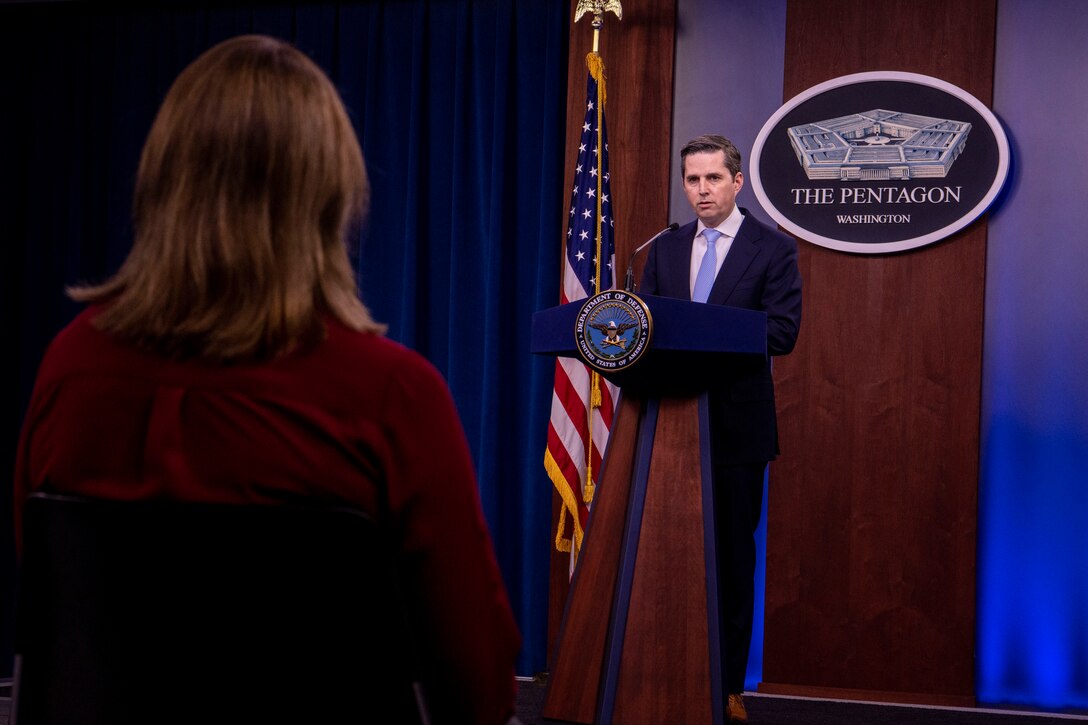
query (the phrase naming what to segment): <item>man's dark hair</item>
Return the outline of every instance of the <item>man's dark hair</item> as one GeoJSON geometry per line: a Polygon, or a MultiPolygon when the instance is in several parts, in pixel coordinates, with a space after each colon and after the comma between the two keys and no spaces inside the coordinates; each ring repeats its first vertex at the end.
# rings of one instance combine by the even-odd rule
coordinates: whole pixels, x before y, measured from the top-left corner
{"type": "Polygon", "coordinates": [[[741,154],[735,145],[728,139],[719,135],[707,134],[696,137],[685,144],[681,150],[681,168],[682,174],[686,174],[685,161],[687,156],[694,153],[712,152],[719,151],[724,152],[725,165],[734,177],[741,171],[741,154]]]}

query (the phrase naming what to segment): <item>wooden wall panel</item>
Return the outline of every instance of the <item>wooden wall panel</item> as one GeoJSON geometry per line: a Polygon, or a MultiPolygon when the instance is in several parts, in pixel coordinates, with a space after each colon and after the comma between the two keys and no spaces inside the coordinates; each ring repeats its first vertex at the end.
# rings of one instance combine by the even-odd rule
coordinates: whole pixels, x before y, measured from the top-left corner
{"type": "MultiPolygon", "coordinates": [[[[800,252],[805,300],[801,337],[794,354],[776,361],[783,457],[772,466],[769,506],[763,690],[939,702],[970,702],[973,698],[974,594],[980,393],[986,242],[984,219],[939,244],[895,255],[852,255],[802,242],[800,252]]],[[[792,0],[788,3],[784,100],[822,81],[851,73],[878,70],[910,71],[941,78],[970,92],[986,104],[991,101],[996,8],[994,0],[919,0],[909,3],[873,3],[862,0],[792,0]]]]}
{"type": "MultiPolygon", "coordinates": [[[[607,12],[599,52],[606,65],[607,95],[605,112],[609,138],[611,184],[616,221],[616,251],[620,284],[631,251],[668,223],[673,64],[676,15],[676,0],[627,0],[623,5],[623,20],[607,12]]],[[[569,57],[566,179],[573,179],[573,165],[584,111],[586,74],[585,55],[592,50],[592,30],[588,13],[572,29],[569,57]]]]}
{"type": "MultiPolygon", "coordinates": [[[[606,67],[606,120],[609,139],[610,180],[615,215],[617,279],[621,286],[629,257],[636,246],[668,224],[671,116],[676,0],[624,0],[622,21],[607,13],[598,48],[606,67]]],[[[577,25],[573,23],[576,0],[570,0],[571,29],[568,66],[567,132],[563,204],[555,213],[565,219],[569,200],[569,189],[584,111],[587,70],[584,57],[592,50],[591,14],[584,15],[577,25]]],[[[552,557],[549,603],[549,658],[557,634],[568,589],[568,555],[556,552],[551,541],[552,557]]],[[[558,520],[558,505],[554,505],[552,532],[558,520]]],[[[561,251],[562,239],[556,239],[556,249],[561,251]]]]}

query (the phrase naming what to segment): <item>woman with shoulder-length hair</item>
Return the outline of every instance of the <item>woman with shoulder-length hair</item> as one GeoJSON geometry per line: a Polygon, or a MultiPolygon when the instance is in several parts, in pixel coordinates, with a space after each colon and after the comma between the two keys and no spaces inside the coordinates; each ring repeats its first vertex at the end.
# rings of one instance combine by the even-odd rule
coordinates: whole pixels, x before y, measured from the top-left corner
{"type": "Polygon", "coordinates": [[[89,306],[53,340],[42,362],[19,442],[15,479],[17,537],[22,501],[37,490],[105,498],[276,504],[301,500],[351,506],[390,517],[406,569],[402,572],[422,631],[424,670],[442,677],[426,684],[439,722],[502,723],[515,714],[513,664],[520,642],[485,524],[465,437],[444,379],[423,357],[384,337],[358,296],[345,241],[366,210],[369,189],[360,147],[335,87],[308,57],[284,42],[258,35],[228,39],[204,53],[179,75],[161,106],[142,152],[134,196],[135,246],[118,272],[103,284],[71,288],[68,294],[89,306]]]}
{"type": "Polygon", "coordinates": [[[144,147],[137,176],[134,204],[135,245],[119,272],[104,285],[71,289],[70,294],[79,301],[112,303],[95,317],[97,329],[167,357],[223,362],[272,358],[323,337],[322,313],[357,331],[379,331],[358,297],[345,243],[349,226],[360,219],[368,200],[369,188],[359,144],[335,89],[316,65],[293,47],[270,38],[251,36],[232,39],[205,52],[178,77],[164,100],[144,147]]]}

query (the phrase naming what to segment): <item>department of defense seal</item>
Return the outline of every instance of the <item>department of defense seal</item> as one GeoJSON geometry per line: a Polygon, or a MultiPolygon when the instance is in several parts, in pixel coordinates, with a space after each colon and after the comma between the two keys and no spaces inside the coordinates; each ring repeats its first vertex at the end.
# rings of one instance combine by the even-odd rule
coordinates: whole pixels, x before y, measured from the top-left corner
{"type": "Polygon", "coordinates": [[[652,320],[646,304],[636,295],[620,290],[609,290],[586,299],[579,312],[576,323],[575,337],[579,353],[585,363],[598,371],[607,373],[630,367],[641,358],[648,348],[652,333],[652,320]]]}

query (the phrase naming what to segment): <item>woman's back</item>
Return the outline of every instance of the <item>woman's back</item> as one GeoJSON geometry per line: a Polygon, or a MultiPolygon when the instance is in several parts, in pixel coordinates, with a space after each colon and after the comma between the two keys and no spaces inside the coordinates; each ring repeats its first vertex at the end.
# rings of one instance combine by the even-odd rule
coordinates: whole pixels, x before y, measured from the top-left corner
{"type": "Polygon", "coordinates": [[[452,399],[440,374],[419,355],[377,335],[355,331],[329,320],[325,342],[266,363],[225,366],[163,358],[109,337],[90,324],[98,307],[83,312],[52,344],[43,360],[22,433],[16,466],[16,512],[29,492],[39,490],[109,499],[158,499],[270,504],[293,502],[333,503],[359,508],[387,522],[397,538],[411,620],[421,626],[422,654],[435,714],[456,713],[451,721],[501,722],[512,713],[514,686],[512,666],[520,643],[480,507],[471,459],[452,399]]]}
{"type": "Polygon", "coordinates": [[[357,507],[377,515],[379,488],[386,486],[387,472],[401,467],[393,458],[397,446],[410,446],[412,437],[424,431],[400,419],[411,410],[397,390],[429,385],[436,396],[441,382],[428,364],[401,346],[376,335],[351,331],[330,319],[327,339],[314,347],[262,363],[219,365],[193,360],[171,360],[118,341],[91,325],[100,308],[85,311],[53,342],[42,363],[27,424],[34,429],[33,446],[25,452],[33,487],[49,484],[50,490],[108,497],[272,503],[307,496],[357,507]]]}

